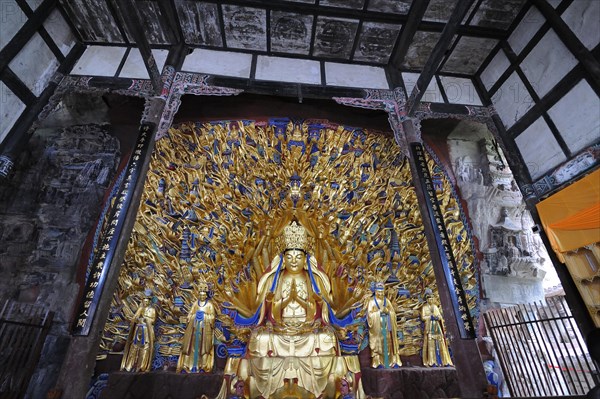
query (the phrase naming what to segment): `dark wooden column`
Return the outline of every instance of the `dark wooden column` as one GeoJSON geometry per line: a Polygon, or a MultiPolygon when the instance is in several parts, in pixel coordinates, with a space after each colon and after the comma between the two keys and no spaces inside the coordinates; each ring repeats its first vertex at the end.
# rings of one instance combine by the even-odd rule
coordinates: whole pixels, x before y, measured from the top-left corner
{"type": "MultiPolygon", "coordinates": [[[[450,337],[449,343],[451,348],[459,380],[462,398],[481,398],[487,386],[487,380],[483,368],[483,364],[475,338],[461,338],[461,333],[456,316],[458,310],[450,293],[450,288],[447,282],[445,267],[442,257],[446,255],[439,252],[434,222],[431,218],[425,197],[426,189],[421,182],[417,170],[418,166],[412,154],[408,156],[413,182],[418,200],[425,233],[433,266],[448,336],[450,337]]],[[[402,124],[408,144],[415,143],[422,144],[417,128],[411,119],[406,119],[402,124]]]]}
{"type": "Polygon", "coordinates": [[[154,89],[155,94],[161,93],[162,85],[160,78],[160,73],[153,55],[139,15],[134,0],[121,0],[115,2],[123,17],[124,21],[136,42],[137,47],[138,47],[154,89]]]}
{"type": "MultiPolygon", "coordinates": [[[[86,335],[72,336],[65,358],[62,365],[56,386],[56,390],[61,392],[64,399],[73,398],[84,398],[92,378],[96,361],[96,354],[112,300],[112,295],[115,291],[117,286],[120,268],[123,261],[129,238],[132,232],[144,187],[145,177],[148,170],[158,125],[165,108],[166,96],[157,96],[147,100],[145,109],[140,126],[140,134],[147,137],[144,141],[149,143],[143,157],[139,160],[141,164],[134,180],[129,181],[125,180],[121,183],[121,189],[130,192],[129,204],[121,210],[126,216],[116,219],[118,224],[115,228],[116,247],[112,249],[110,263],[103,266],[109,269],[104,272],[99,298],[94,305],[95,313],[85,328],[86,335]]],[[[174,74],[174,68],[170,66],[165,66],[163,74],[174,74]]],[[[171,82],[173,76],[164,76],[165,82],[171,82]]],[[[170,90],[167,83],[164,88],[166,93],[170,90]]],[[[135,157],[133,152],[130,156],[135,157]]]]}

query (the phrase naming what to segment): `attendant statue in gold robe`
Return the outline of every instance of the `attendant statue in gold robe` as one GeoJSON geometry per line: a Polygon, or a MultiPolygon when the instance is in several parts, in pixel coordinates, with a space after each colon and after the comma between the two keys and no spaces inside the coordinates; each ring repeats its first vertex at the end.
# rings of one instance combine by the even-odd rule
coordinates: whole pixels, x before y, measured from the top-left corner
{"type": "Polygon", "coordinates": [[[198,298],[192,305],[186,318],[187,324],[182,343],[181,354],[178,361],[177,372],[184,371],[189,373],[204,372],[212,372],[214,364],[214,326],[216,314],[216,308],[213,303],[208,297],[208,285],[202,281],[198,285],[198,298]]]}
{"type": "Polygon", "coordinates": [[[402,365],[398,350],[398,340],[397,333],[396,314],[392,303],[384,294],[384,284],[379,282],[374,285],[374,293],[367,306],[367,322],[369,330],[369,343],[373,368],[396,368],[402,365]]]}
{"type": "Polygon", "coordinates": [[[422,353],[423,363],[426,366],[452,366],[453,364],[449,353],[444,331],[442,315],[438,307],[434,302],[433,296],[429,288],[425,294],[426,303],[422,306],[421,318],[424,323],[424,340],[422,353]]]}
{"type": "Polygon", "coordinates": [[[127,340],[121,365],[121,370],[136,372],[145,372],[150,371],[154,353],[154,344],[155,340],[154,325],[156,318],[156,312],[148,292],[146,295],[131,321],[129,333],[127,340]]]}

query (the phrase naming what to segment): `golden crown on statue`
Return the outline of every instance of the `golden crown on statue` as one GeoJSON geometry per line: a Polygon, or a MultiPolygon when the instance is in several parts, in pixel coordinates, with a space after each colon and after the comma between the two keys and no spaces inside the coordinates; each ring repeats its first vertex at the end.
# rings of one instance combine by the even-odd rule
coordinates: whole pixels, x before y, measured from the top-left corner
{"type": "Polygon", "coordinates": [[[200,292],[208,292],[209,290],[208,284],[204,281],[199,281],[197,284],[197,290],[200,292]]]}
{"type": "Polygon", "coordinates": [[[292,223],[284,228],[283,235],[284,250],[288,250],[295,249],[299,250],[306,251],[308,247],[308,239],[306,229],[295,221],[292,222],[292,223]]]}

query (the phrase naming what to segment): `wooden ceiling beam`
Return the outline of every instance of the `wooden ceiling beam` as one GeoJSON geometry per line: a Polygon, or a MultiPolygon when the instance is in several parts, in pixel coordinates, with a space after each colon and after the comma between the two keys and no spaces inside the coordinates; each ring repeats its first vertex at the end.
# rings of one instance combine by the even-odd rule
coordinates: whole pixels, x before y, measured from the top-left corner
{"type": "Polygon", "coordinates": [[[153,87],[155,94],[159,94],[162,88],[162,83],[156,62],[153,56],[149,42],[147,38],[139,15],[134,0],[120,0],[115,3],[121,14],[129,31],[132,35],[141,54],[153,87]]]}
{"type": "Polygon", "coordinates": [[[460,0],[456,5],[449,20],[441,34],[440,38],[430,55],[408,99],[406,108],[408,115],[413,115],[417,108],[425,92],[450,46],[461,22],[475,0],[460,0]]]}
{"type": "Polygon", "coordinates": [[[392,56],[391,65],[396,68],[400,69],[406,55],[420,24],[429,4],[429,0],[418,1],[413,2],[408,14],[408,22],[403,26],[402,31],[395,50],[392,56]]]}
{"type": "Polygon", "coordinates": [[[174,44],[184,43],[184,39],[181,24],[177,16],[174,3],[172,0],[157,0],[158,6],[165,19],[170,30],[172,35],[172,40],[174,44]]]}
{"type": "Polygon", "coordinates": [[[232,5],[243,7],[258,8],[266,8],[279,11],[294,12],[305,14],[315,14],[324,16],[345,18],[362,19],[376,22],[397,23],[405,23],[408,15],[388,13],[383,13],[359,9],[339,8],[327,7],[314,4],[304,3],[278,2],[266,0],[226,0],[224,1],[218,0],[213,3],[232,5]]]}
{"type": "MultiPolygon", "coordinates": [[[[467,36],[473,36],[483,38],[488,38],[502,40],[507,39],[509,35],[509,32],[501,29],[464,25],[457,26],[456,34],[467,36]]],[[[446,24],[438,22],[422,21],[419,25],[418,30],[437,32],[442,32],[446,24]]]]}
{"type": "MultiPolygon", "coordinates": [[[[242,7],[259,8],[316,15],[328,17],[345,18],[355,19],[378,23],[400,24],[404,25],[409,23],[411,19],[411,14],[413,7],[417,10],[422,8],[426,9],[430,0],[424,0],[414,1],[408,14],[401,14],[387,13],[358,9],[338,8],[326,7],[318,5],[305,3],[276,2],[267,0],[228,0],[224,1],[218,0],[213,3],[233,5],[242,7]]],[[[507,31],[500,29],[471,26],[459,26],[457,33],[463,35],[499,39],[505,39],[509,36],[507,31]]],[[[426,21],[422,21],[422,16],[416,21],[418,30],[442,32],[446,24],[440,22],[426,21]]]]}

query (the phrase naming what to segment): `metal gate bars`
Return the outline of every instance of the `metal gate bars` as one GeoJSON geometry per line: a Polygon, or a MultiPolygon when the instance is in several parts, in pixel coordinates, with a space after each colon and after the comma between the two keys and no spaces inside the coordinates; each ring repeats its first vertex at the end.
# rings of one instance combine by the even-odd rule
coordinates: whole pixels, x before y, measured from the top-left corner
{"type": "Polygon", "coordinates": [[[52,321],[53,313],[43,308],[37,306],[10,301],[6,301],[0,311],[0,398],[20,398],[25,396],[29,381],[38,362],[41,350],[52,321]]]}
{"type": "Polygon", "coordinates": [[[599,377],[597,369],[588,352],[582,337],[563,296],[546,298],[545,303],[536,303],[491,310],[484,314],[484,318],[496,349],[507,384],[512,396],[527,397],[583,395],[596,385],[599,377]]]}

